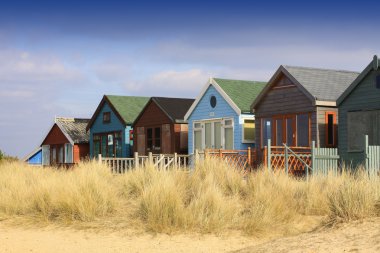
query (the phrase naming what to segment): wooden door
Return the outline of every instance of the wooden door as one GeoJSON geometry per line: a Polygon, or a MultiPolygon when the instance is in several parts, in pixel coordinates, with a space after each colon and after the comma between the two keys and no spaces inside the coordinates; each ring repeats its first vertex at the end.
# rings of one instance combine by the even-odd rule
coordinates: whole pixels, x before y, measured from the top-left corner
{"type": "Polygon", "coordinates": [[[163,124],[162,127],[162,150],[161,148],[162,153],[167,154],[168,154],[172,153],[171,146],[172,141],[171,136],[171,131],[170,124],[163,124]]]}
{"type": "Polygon", "coordinates": [[[296,146],[296,116],[294,115],[288,115],[290,116],[285,116],[284,121],[285,119],[285,130],[284,132],[286,143],[288,146],[292,147],[296,146]]]}
{"type": "Polygon", "coordinates": [[[146,155],[145,136],[145,132],[144,127],[137,127],[136,136],[137,143],[135,143],[136,147],[136,151],[141,155],[146,155]]]}

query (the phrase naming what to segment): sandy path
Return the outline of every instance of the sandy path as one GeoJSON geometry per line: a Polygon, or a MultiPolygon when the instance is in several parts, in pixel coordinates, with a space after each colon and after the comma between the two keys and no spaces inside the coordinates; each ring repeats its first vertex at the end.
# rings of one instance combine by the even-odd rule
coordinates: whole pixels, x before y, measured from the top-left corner
{"type": "Polygon", "coordinates": [[[43,253],[52,252],[56,253],[77,252],[92,252],[96,253],[119,252],[186,252],[228,252],[233,251],[251,246],[257,243],[253,239],[238,236],[220,237],[208,235],[203,236],[191,235],[180,235],[170,236],[161,234],[156,236],[145,234],[135,236],[126,234],[119,234],[114,232],[109,234],[75,230],[51,228],[44,229],[32,228],[27,229],[4,226],[0,225],[0,253],[17,252],[36,252],[43,253]]]}
{"type": "Polygon", "coordinates": [[[226,237],[220,237],[209,235],[178,235],[170,236],[161,234],[157,235],[143,234],[135,235],[131,232],[118,232],[107,233],[103,231],[98,233],[88,231],[59,228],[28,228],[9,226],[0,222],[0,253],[15,252],[52,252],[56,253],[77,252],[159,252],[230,252],[247,253],[280,252],[324,253],[329,252],[380,252],[380,218],[342,225],[338,228],[325,229],[315,232],[307,233],[296,236],[276,239],[265,242],[261,240],[234,235],[226,237]]]}
{"type": "Polygon", "coordinates": [[[362,222],[357,222],[343,225],[338,228],[327,229],[317,232],[306,233],[301,235],[273,240],[259,245],[253,246],[243,250],[236,251],[236,253],[249,253],[278,252],[305,253],[350,252],[375,252],[380,253],[380,218],[375,219],[362,222]]]}

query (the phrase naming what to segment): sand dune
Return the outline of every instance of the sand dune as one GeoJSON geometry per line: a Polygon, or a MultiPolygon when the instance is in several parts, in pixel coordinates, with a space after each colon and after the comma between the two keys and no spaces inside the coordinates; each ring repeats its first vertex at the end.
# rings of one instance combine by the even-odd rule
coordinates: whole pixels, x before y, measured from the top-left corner
{"type": "Polygon", "coordinates": [[[133,231],[107,232],[93,232],[86,230],[78,230],[52,227],[42,228],[27,228],[10,226],[0,223],[0,252],[38,252],[42,253],[53,252],[57,253],[76,252],[170,252],[229,252],[244,253],[267,252],[304,252],[308,253],[325,252],[380,252],[380,218],[342,225],[336,228],[325,228],[317,231],[296,236],[271,240],[250,238],[237,235],[222,236],[204,235],[175,235],[171,236],[162,234],[155,235],[143,233],[135,235],[133,231]]]}
{"type": "Polygon", "coordinates": [[[250,247],[242,250],[234,251],[237,253],[251,253],[274,252],[310,253],[345,252],[364,252],[368,253],[375,252],[380,252],[380,217],[362,222],[358,222],[342,225],[337,228],[325,228],[322,230],[315,232],[307,233],[293,237],[281,238],[250,247]]]}

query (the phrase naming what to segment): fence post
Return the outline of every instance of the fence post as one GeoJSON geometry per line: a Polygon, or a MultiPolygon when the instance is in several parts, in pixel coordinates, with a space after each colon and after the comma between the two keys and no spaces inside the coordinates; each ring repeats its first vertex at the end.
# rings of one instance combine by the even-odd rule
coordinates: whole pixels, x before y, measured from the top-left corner
{"type": "Polygon", "coordinates": [[[248,161],[248,165],[251,166],[251,147],[248,147],[247,154],[248,161]]]}
{"type": "Polygon", "coordinates": [[[316,150],[315,149],[315,141],[312,141],[311,154],[311,166],[313,174],[314,174],[314,171],[316,171],[315,160],[316,159],[315,154],[316,150]]]}
{"type": "Polygon", "coordinates": [[[148,159],[149,163],[154,165],[153,161],[153,157],[152,152],[148,152],[148,159]]]}
{"type": "Polygon", "coordinates": [[[286,146],[284,146],[284,152],[285,150],[284,154],[285,156],[285,160],[284,163],[285,161],[285,166],[286,174],[288,174],[289,167],[288,160],[288,150],[286,146]]]}
{"type": "Polygon", "coordinates": [[[102,154],[98,154],[98,163],[101,164],[102,162],[102,154]]]}
{"type": "Polygon", "coordinates": [[[267,167],[267,146],[264,146],[263,159],[264,157],[264,167],[267,167]]]}
{"type": "Polygon", "coordinates": [[[177,167],[177,161],[178,157],[176,151],[174,154],[174,166],[177,167]]]}
{"type": "Polygon", "coordinates": [[[369,162],[368,155],[369,151],[368,153],[369,150],[368,135],[365,135],[365,148],[364,152],[365,164],[365,169],[368,176],[369,174],[369,162]]]}
{"type": "Polygon", "coordinates": [[[134,163],[136,170],[139,166],[139,163],[138,152],[134,152],[134,163]]]}
{"type": "Polygon", "coordinates": [[[164,155],[162,154],[160,154],[159,159],[160,163],[159,161],[159,169],[162,170],[163,169],[164,161],[165,163],[164,159],[164,155]]]}
{"type": "Polygon", "coordinates": [[[267,162],[268,170],[271,170],[271,139],[268,139],[267,148],[267,162]]]}

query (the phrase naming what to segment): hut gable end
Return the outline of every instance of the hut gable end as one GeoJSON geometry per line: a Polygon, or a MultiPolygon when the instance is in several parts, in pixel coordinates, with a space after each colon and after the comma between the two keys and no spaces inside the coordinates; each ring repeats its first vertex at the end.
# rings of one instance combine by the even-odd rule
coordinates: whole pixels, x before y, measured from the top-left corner
{"type": "Polygon", "coordinates": [[[273,83],[266,93],[260,101],[260,103],[256,106],[255,111],[256,117],[269,116],[280,114],[295,113],[299,112],[312,111],[314,110],[313,102],[299,88],[296,84],[283,74],[281,74],[273,83]]]}

